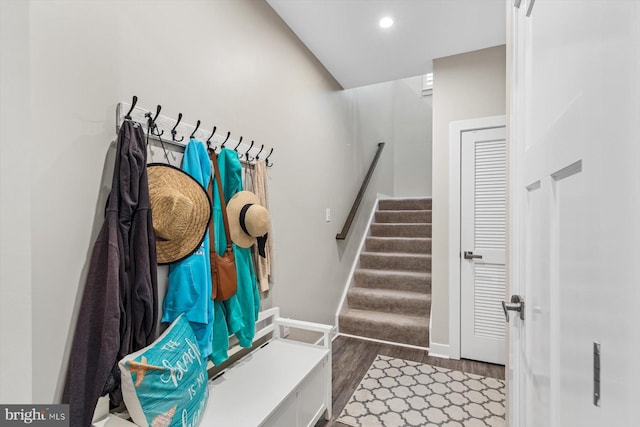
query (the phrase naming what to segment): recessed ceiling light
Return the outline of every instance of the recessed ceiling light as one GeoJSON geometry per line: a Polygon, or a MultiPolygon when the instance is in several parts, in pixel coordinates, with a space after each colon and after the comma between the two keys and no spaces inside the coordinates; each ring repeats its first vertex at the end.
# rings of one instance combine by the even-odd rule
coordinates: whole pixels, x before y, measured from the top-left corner
{"type": "Polygon", "coordinates": [[[379,22],[379,26],[382,28],[390,28],[393,24],[394,22],[392,18],[388,16],[387,17],[383,17],[379,22]]]}

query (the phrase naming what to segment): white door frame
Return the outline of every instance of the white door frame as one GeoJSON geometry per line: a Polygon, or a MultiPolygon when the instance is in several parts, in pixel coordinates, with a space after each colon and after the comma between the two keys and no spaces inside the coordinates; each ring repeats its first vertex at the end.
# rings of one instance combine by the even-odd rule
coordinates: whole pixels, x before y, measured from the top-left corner
{"type": "Polygon", "coordinates": [[[460,287],[460,263],[461,213],[460,209],[461,199],[461,147],[462,133],[468,131],[494,128],[499,127],[506,127],[506,115],[478,118],[450,122],[449,127],[449,284],[449,359],[460,359],[461,314],[460,307],[461,298],[460,287]]]}

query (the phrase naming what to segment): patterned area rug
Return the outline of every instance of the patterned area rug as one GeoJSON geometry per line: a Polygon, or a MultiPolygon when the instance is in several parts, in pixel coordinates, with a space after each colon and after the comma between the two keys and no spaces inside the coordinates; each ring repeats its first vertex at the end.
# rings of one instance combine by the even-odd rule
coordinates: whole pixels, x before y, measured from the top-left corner
{"type": "Polygon", "coordinates": [[[350,426],[359,427],[372,427],[376,426],[391,427],[421,426],[426,427],[444,426],[449,427],[505,427],[505,382],[501,380],[447,369],[405,360],[378,355],[347,404],[337,421],[350,426]]]}

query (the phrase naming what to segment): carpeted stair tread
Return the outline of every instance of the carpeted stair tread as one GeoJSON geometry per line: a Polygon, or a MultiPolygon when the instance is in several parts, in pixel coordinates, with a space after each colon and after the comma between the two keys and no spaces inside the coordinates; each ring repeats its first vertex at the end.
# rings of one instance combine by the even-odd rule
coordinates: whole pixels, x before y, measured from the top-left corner
{"type": "Polygon", "coordinates": [[[432,223],[432,210],[378,210],[375,214],[375,223],[432,223]]]}
{"type": "Polygon", "coordinates": [[[389,270],[410,271],[430,272],[431,266],[431,255],[427,254],[405,253],[368,252],[362,252],[360,255],[360,268],[371,269],[389,270]]]}
{"type": "Polygon", "coordinates": [[[340,314],[339,319],[339,327],[341,333],[372,338],[382,340],[427,347],[429,339],[429,318],[426,316],[411,316],[380,312],[376,312],[354,309],[347,309],[340,314]]]}
{"type": "Polygon", "coordinates": [[[426,316],[430,313],[431,298],[430,294],[425,293],[387,289],[354,287],[348,291],[347,298],[349,308],[365,310],[377,311],[414,316],[426,316]]]}
{"type": "Polygon", "coordinates": [[[365,250],[368,252],[390,252],[413,253],[421,253],[426,254],[431,252],[431,238],[423,237],[413,237],[409,238],[393,237],[383,237],[371,236],[366,238],[365,250]]]}
{"type": "Polygon", "coordinates": [[[420,292],[431,293],[431,272],[425,272],[401,271],[387,270],[365,269],[357,269],[354,273],[354,287],[388,289],[404,291],[420,292]]]}
{"type": "Polygon", "coordinates": [[[370,235],[376,237],[424,237],[431,238],[432,225],[427,223],[420,223],[416,224],[412,223],[372,223],[370,227],[370,235]]]}
{"type": "Polygon", "coordinates": [[[419,199],[383,199],[378,201],[378,210],[432,210],[432,198],[421,198],[419,199]]]}

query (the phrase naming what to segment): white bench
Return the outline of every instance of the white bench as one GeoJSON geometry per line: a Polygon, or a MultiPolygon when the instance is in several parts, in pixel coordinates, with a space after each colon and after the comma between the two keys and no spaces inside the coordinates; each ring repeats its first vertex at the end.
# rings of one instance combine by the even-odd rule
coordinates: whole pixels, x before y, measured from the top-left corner
{"type": "MultiPolygon", "coordinates": [[[[200,426],[248,427],[268,426],[275,427],[313,427],[322,416],[329,420],[332,412],[331,359],[331,342],[332,326],[283,318],[279,317],[279,307],[262,311],[256,323],[255,342],[264,337],[271,337],[266,343],[250,352],[209,381],[209,399],[200,426]],[[317,345],[288,339],[283,336],[283,328],[297,329],[322,334],[317,345]]],[[[110,414],[93,425],[106,427],[129,426],[135,425],[113,414],[110,414]]],[[[234,346],[230,351],[230,356],[241,350],[234,346]]]]}

